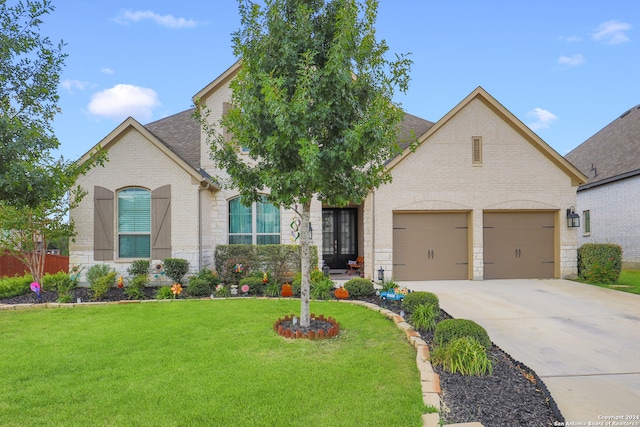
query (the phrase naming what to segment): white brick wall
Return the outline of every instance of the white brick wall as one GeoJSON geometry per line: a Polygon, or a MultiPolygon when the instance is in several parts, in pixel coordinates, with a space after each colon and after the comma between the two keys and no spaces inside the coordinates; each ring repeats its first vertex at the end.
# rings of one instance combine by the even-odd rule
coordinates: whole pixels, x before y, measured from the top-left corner
{"type": "MultiPolygon", "coordinates": [[[[70,217],[75,223],[77,234],[75,242],[70,244],[70,264],[78,264],[85,267],[85,273],[93,264],[104,263],[93,259],[93,225],[94,217],[93,196],[94,185],[102,186],[115,192],[126,187],[136,186],[151,190],[171,183],[171,204],[172,226],[171,232],[172,256],[187,259],[194,273],[198,268],[199,256],[198,247],[199,243],[197,222],[199,182],[137,131],[131,130],[125,133],[120,140],[109,149],[109,160],[104,167],[96,167],[85,176],[80,177],[78,182],[88,193],[79,206],[71,212],[70,217]]],[[[131,260],[121,260],[117,258],[117,239],[114,234],[115,259],[106,263],[110,265],[121,275],[125,275],[131,260]]],[[[118,228],[114,223],[114,233],[118,228]]],[[[117,223],[117,213],[114,217],[117,223]]]]}
{"type": "Polygon", "coordinates": [[[578,192],[577,199],[576,212],[581,216],[581,226],[578,236],[579,246],[588,243],[613,243],[621,246],[623,251],[622,258],[626,266],[633,268],[640,268],[640,196],[640,176],[633,177],[578,192]],[[584,233],[584,210],[589,210],[591,219],[591,230],[589,234],[584,233]]]}
{"type": "Polygon", "coordinates": [[[576,232],[566,227],[565,213],[567,208],[575,204],[577,188],[572,186],[570,177],[555,165],[510,125],[476,98],[428,139],[414,154],[410,154],[393,169],[393,182],[379,189],[368,200],[366,206],[374,209],[375,218],[365,217],[368,224],[375,222],[375,234],[365,242],[365,254],[372,254],[375,267],[383,266],[388,277],[392,275],[393,233],[392,224],[394,211],[472,211],[472,238],[470,244],[471,279],[479,280],[483,279],[483,211],[488,210],[549,210],[557,212],[557,235],[556,252],[557,276],[570,277],[575,275],[576,232]],[[471,148],[473,136],[482,136],[483,162],[481,166],[472,165],[471,148]]]}

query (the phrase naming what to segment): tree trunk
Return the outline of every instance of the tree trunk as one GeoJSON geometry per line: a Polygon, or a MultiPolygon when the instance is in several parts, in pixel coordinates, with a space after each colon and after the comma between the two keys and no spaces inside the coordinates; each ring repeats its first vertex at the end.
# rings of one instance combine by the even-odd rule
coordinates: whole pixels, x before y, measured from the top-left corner
{"type": "Polygon", "coordinates": [[[300,324],[302,327],[306,327],[310,326],[310,242],[310,234],[309,230],[310,218],[310,214],[311,202],[305,202],[302,207],[301,230],[300,228],[301,242],[301,271],[302,275],[301,290],[300,324]]]}

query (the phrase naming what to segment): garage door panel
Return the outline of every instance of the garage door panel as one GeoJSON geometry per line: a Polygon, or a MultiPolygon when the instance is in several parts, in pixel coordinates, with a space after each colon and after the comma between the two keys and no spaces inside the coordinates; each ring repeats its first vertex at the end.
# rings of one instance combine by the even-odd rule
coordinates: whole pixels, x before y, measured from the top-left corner
{"type": "Polygon", "coordinates": [[[525,278],[547,278],[554,277],[554,233],[554,212],[493,212],[484,214],[484,239],[483,243],[484,259],[484,279],[525,278]]]}
{"type": "Polygon", "coordinates": [[[394,213],[393,252],[394,278],[398,280],[431,280],[468,279],[468,230],[466,213],[421,213],[394,213]]]}

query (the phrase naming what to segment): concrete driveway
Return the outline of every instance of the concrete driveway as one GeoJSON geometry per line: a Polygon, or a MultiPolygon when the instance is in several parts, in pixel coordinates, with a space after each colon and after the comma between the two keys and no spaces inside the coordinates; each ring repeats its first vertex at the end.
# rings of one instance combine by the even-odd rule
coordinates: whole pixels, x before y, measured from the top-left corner
{"type": "Polygon", "coordinates": [[[485,327],[493,342],[516,359],[533,369],[543,380],[569,425],[603,425],[614,416],[630,417],[617,419],[631,424],[607,424],[640,426],[640,372],[640,296],[576,283],[571,281],[550,279],[544,280],[431,281],[427,282],[400,282],[411,290],[429,291],[438,295],[441,307],[455,318],[470,319],[485,327]]]}

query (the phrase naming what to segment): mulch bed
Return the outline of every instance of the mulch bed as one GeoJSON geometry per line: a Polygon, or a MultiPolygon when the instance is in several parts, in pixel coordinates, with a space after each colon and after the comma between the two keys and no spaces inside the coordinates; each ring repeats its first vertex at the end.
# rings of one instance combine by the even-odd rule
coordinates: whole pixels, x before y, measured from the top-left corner
{"type": "MultiPolygon", "coordinates": [[[[485,427],[500,427],[505,426],[533,427],[563,425],[564,419],[544,384],[534,371],[512,358],[494,344],[489,353],[495,360],[493,374],[480,377],[452,374],[434,366],[434,371],[440,375],[442,408],[440,415],[445,424],[480,421],[485,427]]],[[[0,304],[21,304],[57,302],[57,291],[42,292],[39,299],[32,293],[6,299],[0,299],[0,304]]],[[[393,301],[381,302],[376,296],[364,300],[384,307],[399,314],[402,309],[401,303],[393,301]]],[[[122,289],[112,288],[102,301],[117,301],[129,299],[122,289]]],[[[73,303],[79,298],[84,302],[92,301],[88,288],[78,288],[73,291],[73,303]]],[[[422,338],[433,348],[433,333],[421,332],[422,338]]],[[[144,293],[150,300],[155,296],[156,288],[147,288],[144,293]]],[[[441,310],[441,319],[450,318],[448,314],[441,310]]]]}

